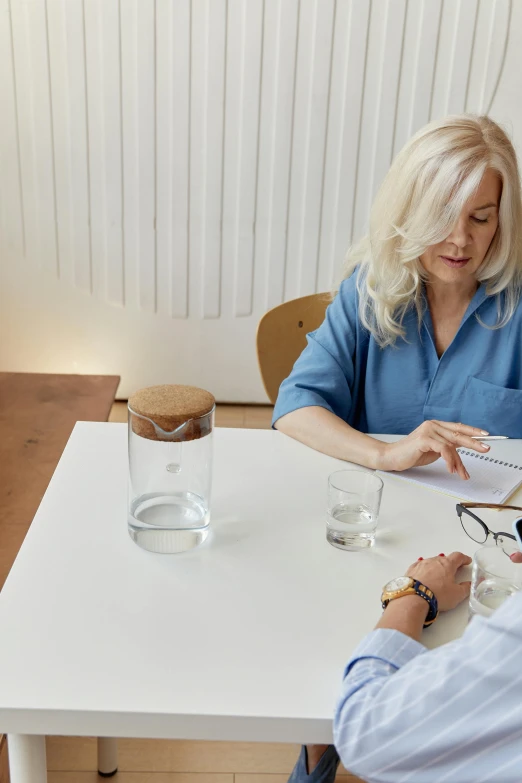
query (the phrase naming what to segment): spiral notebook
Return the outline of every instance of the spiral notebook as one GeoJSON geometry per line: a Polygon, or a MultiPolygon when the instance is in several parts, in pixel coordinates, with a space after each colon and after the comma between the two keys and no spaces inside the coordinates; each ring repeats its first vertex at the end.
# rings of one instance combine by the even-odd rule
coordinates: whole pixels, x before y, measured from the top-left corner
{"type": "Polygon", "coordinates": [[[428,466],[414,468],[398,473],[392,471],[388,474],[398,479],[410,482],[466,500],[477,502],[494,503],[498,504],[503,503],[522,483],[522,466],[509,461],[505,461],[460,448],[458,451],[471,479],[464,481],[455,474],[449,474],[444,460],[440,459],[428,466]]]}

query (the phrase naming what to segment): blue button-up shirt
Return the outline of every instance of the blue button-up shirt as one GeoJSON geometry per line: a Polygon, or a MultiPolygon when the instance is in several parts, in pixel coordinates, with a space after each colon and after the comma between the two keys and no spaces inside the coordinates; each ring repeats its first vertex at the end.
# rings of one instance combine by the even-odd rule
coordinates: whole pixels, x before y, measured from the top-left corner
{"type": "Polygon", "coordinates": [[[497,297],[487,297],[484,284],[478,288],[463,318],[457,334],[440,359],[437,355],[431,318],[427,306],[421,325],[413,306],[404,317],[405,339],[398,338],[395,345],[382,348],[361,324],[358,317],[358,298],[355,273],[341,284],[339,293],[327,311],[325,320],[318,330],[308,335],[308,344],[294,366],[291,374],[281,385],[274,412],[273,421],[294,410],[309,406],[321,406],[333,412],[359,431],[374,433],[407,434],[428,419],[460,422],[484,429],[493,434],[522,439],[522,300],[508,324],[498,329],[486,328],[497,323],[497,297]]]}
{"type": "Polygon", "coordinates": [[[511,598],[489,618],[475,617],[461,639],[431,651],[398,631],[381,629],[372,632],[356,650],[347,667],[334,723],[334,741],[344,766],[370,783],[518,783],[522,780],[522,592],[511,598]]]}

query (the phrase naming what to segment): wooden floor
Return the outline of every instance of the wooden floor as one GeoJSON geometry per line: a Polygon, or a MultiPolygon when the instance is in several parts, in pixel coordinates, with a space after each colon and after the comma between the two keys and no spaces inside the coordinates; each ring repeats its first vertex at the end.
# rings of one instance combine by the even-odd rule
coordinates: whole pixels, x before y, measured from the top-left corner
{"type": "MultiPolygon", "coordinates": [[[[114,783],[285,783],[294,765],[299,749],[297,745],[282,744],[206,742],[127,739],[119,741],[119,771],[113,779],[114,783]]],[[[95,738],[78,738],[48,737],[47,742],[47,757],[50,783],[99,783],[103,779],[97,776],[96,742],[95,738]]],[[[272,410],[271,406],[217,405],[215,424],[221,427],[270,428],[272,410]]],[[[127,420],[126,403],[116,401],[108,421],[123,422],[127,420]]],[[[357,783],[357,779],[340,767],[338,778],[343,783],[357,783]]],[[[0,783],[3,782],[0,758],[0,783]]]]}
{"type": "MultiPolygon", "coordinates": [[[[241,743],[126,739],[118,741],[119,753],[119,769],[113,783],[286,783],[299,751],[299,746],[280,743],[241,743]]],[[[96,771],[96,740],[91,738],[73,738],[49,737],[47,741],[49,783],[101,783],[96,771]]],[[[357,783],[358,779],[340,769],[338,783],[357,783]]]]}

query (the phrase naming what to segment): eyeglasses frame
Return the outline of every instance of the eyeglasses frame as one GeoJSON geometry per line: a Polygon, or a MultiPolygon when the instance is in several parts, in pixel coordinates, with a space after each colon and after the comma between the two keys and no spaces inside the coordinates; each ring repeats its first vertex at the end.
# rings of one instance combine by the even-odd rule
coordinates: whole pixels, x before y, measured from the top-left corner
{"type": "Polygon", "coordinates": [[[508,505],[484,503],[465,501],[456,504],[456,510],[462,527],[467,536],[476,543],[486,543],[489,536],[492,536],[497,546],[498,544],[498,537],[504,537],[516,542],[516,538],[513,534],[505,532],[495,532],[490,529],[483,520],[469,510],[473,508],[481,508],[501,510],[513,510],[522,512],[522,507],[508,505]],[[462,521],[462,512],[466,513],[480,524],[484,531],[486,536],[484,542],[478,542],[470,536],[462,521]]]}

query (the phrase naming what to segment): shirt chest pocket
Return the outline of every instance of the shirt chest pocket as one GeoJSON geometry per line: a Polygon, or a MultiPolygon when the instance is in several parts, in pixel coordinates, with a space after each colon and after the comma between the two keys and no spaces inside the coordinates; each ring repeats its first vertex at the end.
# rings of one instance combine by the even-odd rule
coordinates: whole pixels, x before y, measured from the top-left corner
{"type": "Polygon", "coordinates": [[[487,431],[492,435],[505,435],[511,438],[522,438],[522,390],[501,387],[470,375],[465,388],[461,410],[460,421],[465,424],[481,428],[487,431]]]}

